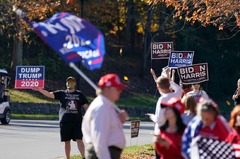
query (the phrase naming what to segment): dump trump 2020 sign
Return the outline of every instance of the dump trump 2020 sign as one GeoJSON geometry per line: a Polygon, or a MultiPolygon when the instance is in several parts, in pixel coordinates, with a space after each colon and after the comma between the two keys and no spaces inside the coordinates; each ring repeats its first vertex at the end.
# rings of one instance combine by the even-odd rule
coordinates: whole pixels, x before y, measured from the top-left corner
{"type": "Polygon", "coordinates": [[[16,69],[15,86],[16,89],[32,89],[34,87],[40,88],[44,88],[45,76],[45,67],[43,66],[17,66],[16,69]]]}
{"type": "Polygon", "coordinates": [[[206,63],[202,63],[200,64],[196,64],[189,66],[180,67],[176,70],[178,70],[179,77],[183,84],[191,84],[204,82],[209,80],[208,68],[208,64],[206,63]]]}

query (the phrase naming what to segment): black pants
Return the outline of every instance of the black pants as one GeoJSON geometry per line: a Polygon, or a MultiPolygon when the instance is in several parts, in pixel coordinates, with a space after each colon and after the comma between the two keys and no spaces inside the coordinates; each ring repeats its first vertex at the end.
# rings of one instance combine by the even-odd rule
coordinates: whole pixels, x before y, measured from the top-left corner
{"type": "MultiPolygon", "coordinates": [[[[96,157],[96,152],[95,152],[93,144],[86,144],[85,151],[85,158],[88,159],[98,159],[97,155],[96,157]]],[[[121,153],[122,153],[122,149],[118,148],[114,146],[110,146],[109,149],[111,157],[111,159],[120,159],[121,153]]]]}

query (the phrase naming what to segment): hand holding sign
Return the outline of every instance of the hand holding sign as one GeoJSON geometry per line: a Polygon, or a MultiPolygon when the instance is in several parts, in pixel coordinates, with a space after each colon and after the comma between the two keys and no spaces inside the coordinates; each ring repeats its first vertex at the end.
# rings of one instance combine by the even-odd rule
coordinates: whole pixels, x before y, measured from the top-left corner
{"type": "Polygon", "coordinates": [[[171,81],[173,81],[174,83],[175,79],[175,70],[173,68],[171,76],[171,81]]]}
{"type": "Polygon", "coordinates": [[[167,66],[163,68],[162,71],[161,75],[162,77],[166,77],[166,78],[170,79],[170,73],[171,71],[169,67],[167,66]]]}
{"type": "Polygon", "coordinates": [[[157,77],[154,70],[151,68],[150,71],[153,77],[154,81],[158,80],[157,79],[157,77]]]}

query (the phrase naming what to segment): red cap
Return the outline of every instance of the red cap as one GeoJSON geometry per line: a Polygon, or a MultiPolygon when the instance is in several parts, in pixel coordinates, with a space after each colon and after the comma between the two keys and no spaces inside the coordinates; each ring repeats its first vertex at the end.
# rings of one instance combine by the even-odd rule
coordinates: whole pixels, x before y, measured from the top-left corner
{"type": "Polygon", "coordinates": [[[109,74],[102,76],[99,81],[98,84],[99,87],[102,88],[111,87],[115,87],[119,89],[123,89],[127,87],[125,84],[122,84],[118,76],[119,75],[113,74],[109,74]]]}
{"type": "Polygon", "coordinates": [[[171,98],[168,102],[165,102],[161,103],[161,106],[165,107],[169,107],[176,108],[179,112],[180,114],[184,113],[185,109],[185,105],[182,103],[180,99],[175,98],[171,98]]]}

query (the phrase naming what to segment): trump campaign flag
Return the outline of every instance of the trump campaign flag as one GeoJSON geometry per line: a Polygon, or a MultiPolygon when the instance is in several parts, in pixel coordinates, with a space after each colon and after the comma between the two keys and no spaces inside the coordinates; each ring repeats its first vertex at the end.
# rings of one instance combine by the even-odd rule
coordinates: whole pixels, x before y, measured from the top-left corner
{"type": "Polygon", "coordinates": [[[30,22],[20,9],[16,9],[16,13],[27,22],[44,41],[60,55],[62,59],[72,67],[96,89],[96,86],[73,64],[76,62],[81,62],[87,69],[92,70],[101,68],[103,61],[105,53],[105,48],[104,37],[102,33],[93,25],[89,22],[72,14],[66,12],[58,13],[54,15],[50,18],[42,22],[30,22]]]}
{"type": "Polygon", "coordinates": [[[77,62],[81,61],[84,66],[90,70],[96,69],[101,67],[105,53],[105,49],[104,38],[101,32],[93,25],[87,21],[83,19],[69,13],[65,12],[61,13],[57,13],[50,18],[42,22],[28,22],[30,25],[41,38],[60,55],[64,61],[68,63],[73,62],[77,62]]]}

